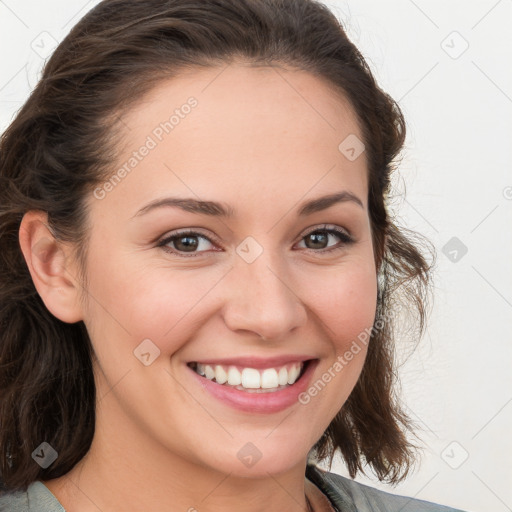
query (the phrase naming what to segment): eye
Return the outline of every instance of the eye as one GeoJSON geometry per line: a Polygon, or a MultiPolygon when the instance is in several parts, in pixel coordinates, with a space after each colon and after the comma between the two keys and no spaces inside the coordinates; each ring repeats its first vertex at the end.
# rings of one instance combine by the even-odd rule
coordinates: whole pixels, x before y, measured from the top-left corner
{"type": "Polygon", "coordinates": [[[305,248],[317,252],[329,252],[335,250],[344,248],[345,246],[353,243],[354,239],[347,233],[336,227],[331,227],[325,226],[322,228],[318,228],[312,231],[311,231],[302,238],[301,243],[304,241],[305,248]],[[337,238],[342,242],[329,247],[329,242],[334,240],[337,238]]]}
{"type": "Polygon", "coordinates": [[[194,256],[194,253],[201,253],[210,250],[213,245],[212,241],[203,234],[190,230],[172,234],[159,242],[157,246],[161,247],[166,251],[172,253],[189,253],[189,255],[194,256]]]}
{"type": "MultiPolygon", "coordinates": [[[[188,257],[198,256],[202,253],[207,252],[212,250],[217,251],[214,244],[211,239],[199,232],[191,230],[184,230],[170,235],[161,240],[157,245],[169,253],[181,256],[188,257]]],[[[302,238],[301,243],[305,242],[305,248],[311,251],[324,253],[343,248],[350,244],[354,243],[354,239],[347,233],[336,227],[329,227],[326,225],[321,228],[317,228],[311,231],[302,238]],[[341,241],[336,244],[336,238],[341,241]],[[328,244],[334,240],[334,245],[328,244]]]]}

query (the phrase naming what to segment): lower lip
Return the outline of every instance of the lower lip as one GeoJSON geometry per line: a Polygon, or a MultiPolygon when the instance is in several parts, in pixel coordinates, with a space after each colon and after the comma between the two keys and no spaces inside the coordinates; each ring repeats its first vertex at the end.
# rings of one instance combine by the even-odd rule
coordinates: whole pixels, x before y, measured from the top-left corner
{"type": "Polygon", "coordinates": [[[305,371],[298,381],[278,391],[261,393],[256,393],[246,392],[229,386],[221,385],[197,374],[194,370],[187,366],[188,369],[201,386],[217,399],[230,406],[241,411],[262,414],[275,413],[286,409],[294,404],[298,403],[298,396],[307,389],[318,360],[310,360],[305,371]]]}

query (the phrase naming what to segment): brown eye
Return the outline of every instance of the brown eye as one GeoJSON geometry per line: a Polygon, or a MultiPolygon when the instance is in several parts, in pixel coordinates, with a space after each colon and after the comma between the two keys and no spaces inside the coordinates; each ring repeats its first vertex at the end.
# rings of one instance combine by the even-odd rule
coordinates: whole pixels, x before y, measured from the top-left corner
{"type": "Polygon", "coordinates": [[[195,251],[199,245],[198,237],[188,235],[184,236],[180,236],[176,238],[173,242],[175,248],[180,251],[191,252],[195,251]]]}
{"type": "Polygon", "coordinates": [[[305,244],[305,248],[312,250],[323,250],[327,249],[327,251],[343,247],[349,244],[353,243],[353,239],[346,233],[340,230],[331,228],[332,229],[317,229],[304,236],[302,240],[305,244]],[[336,239],[341,240],[341,243],[336,244],[336,239]],[[328,244],[334,240],[334,244],[328,244]]]}
{"type": "Polygon", "coordinates": [[[206,236],[196,232],[191,231],[189,232],[183,232],[174,234],[161,241],[158,245],[167,251],[173,253],[188,253],[192,254],[206,252],[210,249],[213,244],[206,236]]]}
{"type": "Polygon", "coordinates": [[[312,249],[321,249],[325,248],[328,241],[329,236],[324,233],[319,232],[315,232],[310,234],[305,237],[306,243],[306,247],[312,249]]]}

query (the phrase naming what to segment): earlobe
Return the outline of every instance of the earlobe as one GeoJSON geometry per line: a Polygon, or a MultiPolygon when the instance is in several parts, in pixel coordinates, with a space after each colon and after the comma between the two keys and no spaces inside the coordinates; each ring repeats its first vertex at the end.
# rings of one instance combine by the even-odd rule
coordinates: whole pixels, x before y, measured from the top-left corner
{"type": "Polygon", "coordinates": [[[79,297],[80,293],[80,287],[74,270],[71,266],[70,248],[55,238],[48,226],[47,213],[40,211],[29,211],[23,217],[19,231],[19,240],[22,251],[36,289],[47,308],[53,315],[62,321],[69,323],[74,323],[83,320],[79,297]]]}

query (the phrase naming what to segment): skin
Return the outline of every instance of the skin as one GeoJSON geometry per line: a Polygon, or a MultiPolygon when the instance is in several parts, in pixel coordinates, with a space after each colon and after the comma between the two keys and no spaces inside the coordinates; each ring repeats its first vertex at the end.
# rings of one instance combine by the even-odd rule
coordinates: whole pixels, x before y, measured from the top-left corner
{"type": "Polygon", "coordinates": [[[351,133],[363,139],[351,105],[319,78],[300,70],[253,66],[239,61],[226,67],[189,71],[170,81],[160,82],[144,99],[122,116],[121,151],[112,171],[123,165],[159,124],[194,95],[199,104],[104,198],[87,197],[91,229],[86,262],[87,282],[80,285],[72,246],[53,240],[43,212],[27,212],[20,228],[20,242],[38,292],[51,312],[65,322],[85,321],[94,348],[98,406],[94,441],[86,457],[63,477],[44,482],[67,510],[78,511],[196,510],[221,511],[306,510],[305,492],[310,484],[304,477],[307,454],[345,402],[360,375],[366,352],[364,347],[308,405],[297,404],[273,414],[241,412],[212,397],[197,384],[184,363],[212,358],[255,355],[262,357],[303,353],[319,360],[311,382],[319,380],[365,328],[373,326],[377,293],[376,273],[367,200],[368,183],[365,154],[350,162],[337,147],[351,133]],[[169,196],[191,197],[222,202],[236,210],[236,217],[223,219],[162,206],[144,215],[135,215],[146,203],[169,196]],[[159,240],[181,228],[198,228],[211,242],[201,238],[196,258],[168,244],[174,255],[157,246],[159,240]],[[362,200],[363,208],[350,200],[301,218],[296,215],[301,202],[346,189],[362,200]],[[349,245],[333,234],[321,245],[312,245],[306,235],[326,225],[347,231],[355,240],[349,245]],[[132,351],[148,337],[161,351],[150,366],[143,366],[132,351]],[[264,250],[250,265],[235,250],[250,235],[264,250]],[[242,464],[236,454],[249,441],[261,452],[261,459],[250,468],[242,464]]]}

